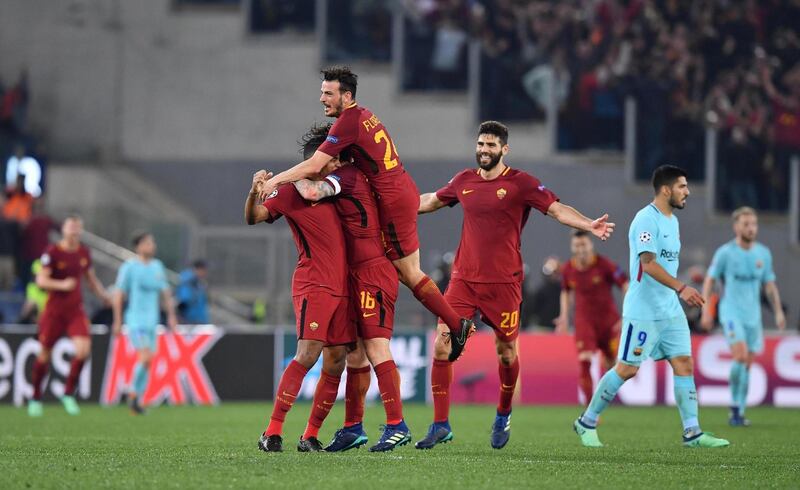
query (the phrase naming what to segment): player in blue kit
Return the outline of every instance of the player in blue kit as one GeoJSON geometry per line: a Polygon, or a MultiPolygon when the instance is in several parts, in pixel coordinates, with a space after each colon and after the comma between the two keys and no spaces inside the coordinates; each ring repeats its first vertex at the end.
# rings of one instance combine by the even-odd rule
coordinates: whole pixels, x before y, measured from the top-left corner
{"type": "MultiPolygon", "coordinates": [[[[773,308],[776,326],[781,330],[785,329],[786,322],[773,269],[771,253],[767,247],[755,241],[758,231],[758,218],[754,209],[742,206],[732,214],[735,238],[718,248],[714,255],[703,286],[703,296],[708,300],[717,282],[721,282],[723,289],[719,309],[719,316],[725,337],[730,346],[733,359],[730,374],[730,385],[732,401],[729,422],[731,426],[749,426],[750,422],[744,417],[749,381],[749,370],[755,356],[763,351],[763,333],[760,296],[762,284],[773,308]]],[[[700,324],[708,331],[713,327],[714,320],[710,308],[704,308],[700,324]]]]}
{"type": "Polygon", "coordinates": [[[654,170],[652,181],[655,192],[655,199],[636,214],[631,224],[628,236],[630,251],[630,285],[624,299],[622,325],[617,364],[602,377],[587,409],[572,425],[585,447],[602,447],[596,431],[597,421],[602,411],[610,404],[625,381],[635,376],[642,362],[651,357],[656,360],[667,360],[673,368],[675,398],[683,425],[683,445],[690,447],[722,447],[730,445],[727,440],[717,438],[701,430],[698,418],[698,406],[691,353],[691,340],[687,321],[678,297],[691,306],[698,307],[704,304],[703,298],[697,290],[676,279],[681,246],[678,220],[672,210],[684,208],[686,199],[690,194],[685,171],[675,166],[663,165],[654,170]]]}
{"type": "Polygon", "coordinates": [[[177,323],[174,304],[164,266],[161,261],[155,258],[156,244],[152,235],[148,233],[141,233],[134,238],[133,245],[138,257],[127,260],[121,267],[118,273],[113,301],[114,319],[112,329],[114,334],[120,334],[123,321],[123,303],[127,299],[127,306],[124,312],[124,322],[127,327],[128,338],[137,351],[138,357],[134,372],[129,402],[132,413],[139,415],[145,413],[141,402],[147,386],[151,361],[156,352],[157,345],[156,329],[160,321],[161,303],[167,313],[167,324],[174,331],[177,323]]]}

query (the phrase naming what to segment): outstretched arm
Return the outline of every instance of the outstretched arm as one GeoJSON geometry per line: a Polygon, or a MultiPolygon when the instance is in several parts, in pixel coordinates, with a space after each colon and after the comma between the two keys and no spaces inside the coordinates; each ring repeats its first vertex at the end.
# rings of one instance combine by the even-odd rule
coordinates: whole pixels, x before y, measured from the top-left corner
{"type": "Polygon", "coordinates": [[[306,200],[315,202],[335,195],[336,192],[332,185],[323,180],[316,180],[302,179],[293,183],[295,187],[302,197],[306,200]]]}
{"type": "Polygon", "coordinates": [[[696,289],[683,283],[668,273],[661,265],[657,263],[655,254],[651,252],[644,252],[640,254],[640,261],[644,272],[663,285],[676,291],[681,299],[691,306],[701,307],[704,303],[704,299],[696,289]]]}
{"type": "Polygon", "coordinates": [[[615,227],[615,223],[608,222],[608,215],[606,214],[597,219],[593,220],[585,216],[572,207],[556,201],[550,205],[547,211],[548,215],[563,224],[571,227],[589,232],[602,240],[607,240],[613,232],[615,227]]]}
{"type": "Polygon", "coordinates": [[[420,196],[420,203],[418,211],[418,214],[423,214],[433,212],[445,206],[446,204],[438,199],[436,193],[426,193],[421,195],[420,196]]]}
{"type": "Polygon", "coordinates": [[[333,157],[318,150],[310,158],[270,178],[263,184],[259,196],[263,201],[268,196],[281,184],[291,182],[295,182],[301,179],[309,178],[318,174],[323,168],[333,157]]]}

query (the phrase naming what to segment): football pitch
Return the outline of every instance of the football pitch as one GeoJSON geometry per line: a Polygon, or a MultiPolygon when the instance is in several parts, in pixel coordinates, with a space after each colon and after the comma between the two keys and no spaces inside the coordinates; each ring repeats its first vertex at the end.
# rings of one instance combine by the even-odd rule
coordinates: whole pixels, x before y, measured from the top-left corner
{"type": "MultiPolygon", "coordinates": [[[[490,488],[494,489],[529,488],[800,488],[800,410],[756,408],[747,412],[754,425],[749,428],[728,428],[725,409],[701,408],[703,428],[732,441],[732,446],[724,449],[686,449],[680,445],[680,423],[675,407],[643,408],[613,407],[605,413],[599,430],[605,449],[583,449],[570,427],[580,407],[518,407],[513,411],[511,440],[504,450],[493,450],[489,445],[489,432],[494,413],[493,406],[456,406],[451,415],[455,441],[428,451],[416,450],[411,443],[390,453],[372,454],[364,448],[338,454],[297,454],[295,446],[309,411],[309,405],[297,404],[289,415],[285,429],[283,453],[269,454],[257,450],[256,443],[271,406],[267,403],[226,403],[217,407],[162,407],[151,410],[147,417],[131,417],[125,407],[106,408],[85,404],[79,417],[70,417],[56,404],[46,405],[43,419],[29,419],[23,409],[0,406],[0,488],[148,488],[165,487],[198,488],[410,488],[490,488]]],[[[433,410],[423,405],[408,405],[404,410],[415,441],[424,436],[433,410]]],[[[382,406],[367,408],[365,424],[372,445],[379,437],[378,426],[383,420],[382,406]]],[[[320,433],[326,443],[343,418],[339,402],[320,433]]]]}

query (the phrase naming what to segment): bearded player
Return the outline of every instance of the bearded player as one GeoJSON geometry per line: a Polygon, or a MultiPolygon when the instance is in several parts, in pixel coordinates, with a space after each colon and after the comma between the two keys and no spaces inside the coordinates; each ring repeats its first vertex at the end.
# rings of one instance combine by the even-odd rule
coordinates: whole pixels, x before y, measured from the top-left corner
{"type": "Polygon", "coordinates": [[[262,170],[254,175],[251,188],[245,204],[245,220],[250,226],[262,222],[273,223],[284,215],[292,231],[298,254],[298,262],[292,280],[292,295],[297,324],[297,353],[283,373],[276,391],[274,405],[268,426],[257,442],[259,449],[268,452],[280,452],[283,448],[282,432],[286,415],[292,407],[306,375],[323,353],[323,362],[321,377],[314,395],[311,414],[306,428],[297,445],[299,452],[311,452],[323,450],[318,435],[321,425],[335,402],[347,352],[356,340],[355,326],[349,310],[345,241],[340,220],[332,203],[311,203],[303,199],[293,185],[282,185],[272,192],[262,204],[257,204],[259,186],[263,183],[266,173],[262,170]]]}
{"type": "MultiPolygon", "coordinates": [[[[347,248],[351,304],[354,308],[359,339],[358,348],[348,354],[345,399],[345,423],[343,428],[337,431],[332,442],[324,450],[328,452],[346,451],[367,444],[368,438],[363,429],[364,401],[370,382],[370,363],[375,371],[386,416],[386,425],[378,443],[370,448],[371,452],[388,451],[411,442],[411,434],[403,419],[399,372],[392,356],[389,345],[393,330],[394,308],[398,292],[397,273],[384,252],[380,234],[377,203],[364,174],[348,162],[335,158],[324,167],[319,180],[302,179],[294,183],[301,197],[314,202],[331,197],[344,226],[344,235],[347,248]]],[[[330,125],[312,127],[302,140],[304,158],[309,158],[326,139],[330,125]]]]}
{"type": "MultiPolygon", "coordinates": [[[[491,446],[497,449],[504,448],[510,437],[511,403],[520,369],[517,347],[523,274],[523,264],[520,251],[522,230],[533,208],[568,226],[588,231],[605,241],[613,232],[614,224],[607,222],[607,214],[593,221],[569,206],[560,203],[557,196],[543,185],[536,177],[506,165],[504,158],[509,152],[507,127],[496,121],[486,121],[479,126],[476,151],[477,169],[468,169],[459,173],[445,186],[436,192],[421,195],[419,213],[429,213],[446,206],[462,205],[464,216],[461,239],[452,268],[451,278],[445,297],[461,316],[470,318],[479,310],[483,321],[495,330],[500,382],[499,402],[491,434],[491,446]]],[[[431,379],[434,408],[434,420],[426,437],[415,445],[419,449],[429,449],[440,443],[452,440],[453,434],[448,420],[450,403],[449,392],[453,368],[443,336],[437,334],[431,379]]],[[[446,328],[441,322],[436,329],[443,333],[446,328]]]]}
{"type": "Polygon", "coordinates": [[[91,351],[91,340],[89,330],[89,321],[84,311],[80,280],[84,277],[93,293],[107,305],[111,304],[111,298],[94,272],[89,249],[80,242],[80,237],[83,230],[83,220],[75,215],[66,217],[62,226],[62,238],[58,243],[50,245],[41,257],[41,268],[35,277],[37,286],[48,292],[48,300],[39,320],[39,339],[41,349],[34,362],[32,370],[33,397],[28,404],[28,414],[34,418],[43,415],[42,395],[44,378],[47,374],[53,347],[58,339],[64,335],[69,336],[75,348],[75,352],[65,384],[64,395],[61,400],[67,413],[77,416],[80,412],[74,394],[81,371],[91,351]]]}
{"type": "MultiPolygon", "coordinates": [[[[729,422],[730,426],[750,426],[750,421],[744,417],[749,386],[749,371],[755,356],[763,351],[763,326],[761,316],[761,292],[762,284],[773,308],[776,326],[781,330],[785,328],[786,322],[772,264],[772,255],[767,247],[756,241],[758,230],[758,219],[755,210],[749,207],[741,207],[732,214],[735,238],[720,247],[715,253],[703,286],[703,294],[707,303],[717,282],[722,283],[723,291],[719,306],[721,325],[733,357],[729,381],[732,401],[729,422]]],[[[713,319],[709,308],[704,308],[701,320],[702,327],[708,331],[713,327],[713,319]]]]}
{"type": "Polygon", "coordinates": [[[638,212],[631,223],[628,236],[632,279],[623,303],[623,320],[617,364],[602,377],[586,410],[573,424],[573,428],[580,438],[583,445],[589,447],[602,447],[596,428],[599,416],[613,400],[619,390],[626,381],[636,375],[642,362],[649,358],[668,361],[674,373],[674,394],[683,428],[683,444],[687,447],[726,447],[729,442],[702,431],[699,423],[697,394],[694,380],[691,341],[686,315],[680,304],[681,299],[693,307],[701,307],[704,302],[700,292],[676,279],[681,248],[679,223],[674,210],[683,209],[690,193],[685,170],[671,165],[662,165],[653,172],[652,182],[655,196],[652,202],[638,212]]]}
{"type": "Polygon", "coordinates": [[[579,386],[584,398],[584,403],[588,403],[593,393],[593,384],[590,370],[592,357],[598,349],[603,355],[604,370],[612,369],[616,358],[621,319],[613,297],[613,289],[615,285],[620,288],[624,297],[628,284],[628,278],[622,268],[604,256],[595,253],[593,243],[589,234],[582,230],[574,230],[571,240],[572,259],[562,268],[562,291],[560,297],[560,314],[556,321],[556,333],[567,333],[569,326],[569,316],[570,304],[574,303],[575,340],[580,370],[579,375],[579,386]]]}
{"type": "Polygon", "coordinates": [[[275,190],[278,185],[306,178],[315,178],[328,162],[344,151],[348,151],[355,166],[365,174],[377,198],[381,230],[387,254],[397,270],[400,281],[408,287],[422,304],[447,325],[446,340],[449,347],[449,360],[454,361],[459,357],[474,326],[471,320],[460,317],[446,301],[434,282],[421,270],[417,229],[417,212],[419,205],[419,192],[415,183],[403,166],[393,141],[384,125],[369,109],[359,106],[356,101],[357,76],[346,67],[334,67],[322,71],[323,78],[320,99],[326,116],[336,118],[324,142],[313,155],[290,169],[271,177],[261,188],[260,198],[264,198],[275,190]]]}

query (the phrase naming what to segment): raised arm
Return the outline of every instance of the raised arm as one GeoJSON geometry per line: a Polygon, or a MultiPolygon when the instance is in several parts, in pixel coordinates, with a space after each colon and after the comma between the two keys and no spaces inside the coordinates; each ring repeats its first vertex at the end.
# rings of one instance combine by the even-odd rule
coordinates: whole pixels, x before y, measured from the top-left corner
{"type": "Polygon", "coordinates": [[[309,178],[318,174],[323,168],[333,157],[323,152],[317,150],[310,158],[268,179],[261,188],[260,196],[262,200],[266,199],[280,184],[287,183],[309,178]]]}
{"type": "Polygon", "coordinates": [[[679,280],[668,273],[661,265],[657,263],[655,254],[651,252],[644,252],[640,254],[640,261],[644,272],[663,285],[678,292],[680,298],[691,306],[701,307],[704,303],[704,299],[696,289],[683,283],[679,280]]]}
{"type": "Polygon", "coordinates": [[[765,283],[764,288],[774,312],[776,325],[779,330],[784,330],[786,326],[786,321],[781,300],[779,291],[775,281],[770,281],[765,283]]]}
{"type": "Polygon", "coordinates": [[[447,205],[438,199],[436,193],[426,193],[421,195],[420,196],[420,203],[418,211],[418,214],[424,214],[428,213],[433,212],[447,205]]]}
{"type": "Polygon", "coordinates": [[[316,180],[302,179],[293,183],[295,187],[302,197],[306,200],[315,202],[336,195],[336,191],[332,185],[323,180],[316,180]]]}
{"type": "Polygon", "coordinates": [[[554,201],[549,207],[547,211],[548,216],[552,217],[564,225],[589,232],[604,241],[608,239],[614,231],[615,223],[608,222],[608,215],[605,214],[599,218],[592,220],[570,206],[554,201]]]}
{"type": "Polygon", "coordinates": [[[267,209],[259,204],[259,191],[269,174],[266,171],[262,170],[253,175],[252,183],[244,208],[244,212],[245,222],[249,225],[253,225],[265,221],[269,218],[269,213],[267,209]]]}

